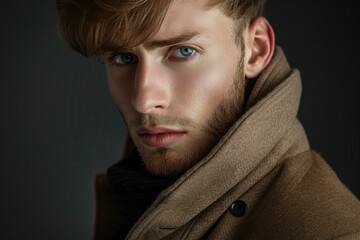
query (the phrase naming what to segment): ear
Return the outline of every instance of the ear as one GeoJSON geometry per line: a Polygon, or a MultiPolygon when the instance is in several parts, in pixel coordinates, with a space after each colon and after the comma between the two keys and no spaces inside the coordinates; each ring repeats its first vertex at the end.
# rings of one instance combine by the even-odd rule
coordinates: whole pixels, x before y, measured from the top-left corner
{"type": "Polygon", "coordinates": [[[274,32],[271,26],[267,20],[263,17],[258,17],[250,23],[247,31],[244,36],[245,44],[245,74],[248,79],[252,79],[257,77],[266,67],[270,62],[274,52],[275,40],[274,32]]]}

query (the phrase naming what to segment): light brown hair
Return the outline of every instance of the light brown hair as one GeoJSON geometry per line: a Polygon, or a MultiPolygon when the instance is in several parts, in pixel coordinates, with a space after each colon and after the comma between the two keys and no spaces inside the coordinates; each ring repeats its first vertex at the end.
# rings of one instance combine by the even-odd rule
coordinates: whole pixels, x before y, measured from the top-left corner
{"type": "MultiPolygon", "coordinates": [[[[140,44],[157,32],[160,27],[168,9],[173,0],[72,0],[57,0],[57,6],[59,17],[59,27],[61,34],[71,48],[80,53],[86,56],[91,56],[97,54],[114,46],[132,47],[140,44]]],[[[240,36],[239,31],[250,21],[257,16],[262,14],[266,0],[208,0],[209,7],[220,6],[225,14],[237,21],[235,32],[236,39],[240,36]]]]}

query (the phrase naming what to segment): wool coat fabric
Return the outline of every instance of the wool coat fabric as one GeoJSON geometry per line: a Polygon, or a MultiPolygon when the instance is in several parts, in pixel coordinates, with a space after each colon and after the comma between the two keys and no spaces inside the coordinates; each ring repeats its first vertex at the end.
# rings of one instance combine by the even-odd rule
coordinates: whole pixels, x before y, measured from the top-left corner
{"type": "Polygon", "coordinates": [[[132,228],[126,239],[132,240],[183,239],[209,239],[213,240],[236,239],[360,239],[360,202],[340,181],[332,170],[319,154],[310,148],[303,128],[296,116],[300,102],[301,90],[301,81],[299,71],[290,68],[281,49],[277,48],[270,64],[256,81],[246,103],[246,110],[208,155],[183,175],[173,184],[162,192],[132,228]]]}

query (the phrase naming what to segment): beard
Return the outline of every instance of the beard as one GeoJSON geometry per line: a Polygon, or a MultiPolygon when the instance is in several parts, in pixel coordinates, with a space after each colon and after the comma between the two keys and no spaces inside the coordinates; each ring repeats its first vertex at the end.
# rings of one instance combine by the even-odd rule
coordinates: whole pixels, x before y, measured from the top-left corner
{"type": "Polygon", "coordinates": [[[201,127],[196,129],[191,119],[166,116],[141,115],[137,121],[128,123],[128,127],[141,125],[144,126],[148,125],[153,126],[160,124],[171,125],[185,126],[199,132],[207,138],[199,139],[185,150],[176,144],[172,146],[150,149],[140,144],[135,144],[145,167],[150,174],[157,176],[174,176],[182,174],[189,169],[206,156],[228,130],[241,115],[244,103],[244,96],[246,81],[244,74],[243,61],[239,61],[232,83],[225,92],[223,98],[213,110],[209,119],[201,127]]]}

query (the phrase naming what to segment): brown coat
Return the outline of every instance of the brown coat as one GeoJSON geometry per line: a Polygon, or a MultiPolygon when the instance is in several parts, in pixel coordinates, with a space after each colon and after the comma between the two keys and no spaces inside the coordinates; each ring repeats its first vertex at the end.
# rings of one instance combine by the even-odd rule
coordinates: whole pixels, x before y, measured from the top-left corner
{"type": "MultiPolygon", "coordinates": [[[[317,153],[310,149],[303,129],[296,117],[301,95],[301,82],[298,70],[291,70],[280,48],[277,48],[273,61],[256,82],[247,102],[247,110],[206,157],[187,172],[171,186],[163,191],[148,210],[143,215],[128,234],[127,239],[145,240],[166,239],[328,239],[360,239],[360,202],[339,180],[327,164],[317,153]]],[[[98,201],[97,216],[94,235],[96,239],[105,239],[100,237],[99,226],[105,231],[113,231],[106,227],[114,223],[107,222],[107,217],[98,201]]]]}

